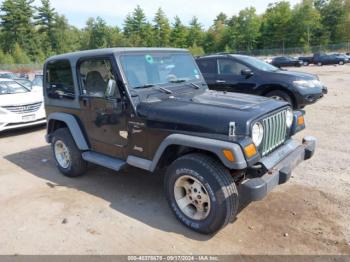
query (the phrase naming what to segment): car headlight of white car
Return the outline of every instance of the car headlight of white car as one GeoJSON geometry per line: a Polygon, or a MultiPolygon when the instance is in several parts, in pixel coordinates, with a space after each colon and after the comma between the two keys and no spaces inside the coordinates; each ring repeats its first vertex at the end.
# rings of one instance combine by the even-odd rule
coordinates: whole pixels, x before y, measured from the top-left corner
{"type": "Polygon", "coordinates": [[[298,80],[293,82],[293,85],[300,88],[307,88],[322,87],[322,83],[318,80],[298,80]]]}
{"type": "Polygon", "coordinates": [[[259,147],[263,139],[264,134],[264,130],[263,125],[259,122],[258,122],[254,124],[252,130],[252,140],[256,147],[259,147]]]}

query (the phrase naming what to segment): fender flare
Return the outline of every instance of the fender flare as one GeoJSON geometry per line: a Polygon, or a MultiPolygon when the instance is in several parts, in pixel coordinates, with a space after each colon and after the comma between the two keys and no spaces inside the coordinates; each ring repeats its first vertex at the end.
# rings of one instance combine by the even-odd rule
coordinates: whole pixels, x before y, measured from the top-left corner
{"type": "Polygon", "coordinates": [[[165,138],[158,148],[150,165],[149,169],[152,173],[155,170],[160,159],[167,147],[171,145],[177,145],[184,146],[207,151],[212,153],[216,155],[220,160],[227,168],[232,169],[241,170],[247,168],[247,163],[244,155],[240,146],[237,144],[230,142],[207,138],[193,136],[181,134],[172,134],[165,138]],[[224,157],[223,152],[224,149],[229,149],[234,154],[235,160],[234,162],[231,162],[224,157]]]}
{"type": "MultiPolygon", "coordinates": [[[[48,125],[48,131],[49,129],[50,123],[52,120],[56,120],[64,122],[67,126],[70,131],[75,142],[78,148],[83,151],[90,150],[90,148],[77,120],[74,116],[66,113],[57,113],[57,112],[49,115],[47,119],[48,125]]],[[[51,134],[48,133],[47,137],[47,141],[50,142],[51,138],[50,137],[51,134]]]]}

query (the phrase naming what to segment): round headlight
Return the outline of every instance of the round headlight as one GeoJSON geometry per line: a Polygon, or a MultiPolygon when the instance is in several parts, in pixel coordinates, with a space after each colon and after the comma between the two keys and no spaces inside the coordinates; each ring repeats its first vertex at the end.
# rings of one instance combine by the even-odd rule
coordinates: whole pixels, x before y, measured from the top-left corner
{"type": "Polygon", "coordinates": [[[254,143],[256,146],[257,148],[260,145],[263,139],[264,131],[262,124],[258,122],[259,123],[255,123],[252,129],[252,139],[254,143]]]}
{"type": "Polygon", "coordinates": [[[292,109],[288,109],[286,115],[286,124],[289,129],[292,126],[294,117],[294,114],[292,109]]]}

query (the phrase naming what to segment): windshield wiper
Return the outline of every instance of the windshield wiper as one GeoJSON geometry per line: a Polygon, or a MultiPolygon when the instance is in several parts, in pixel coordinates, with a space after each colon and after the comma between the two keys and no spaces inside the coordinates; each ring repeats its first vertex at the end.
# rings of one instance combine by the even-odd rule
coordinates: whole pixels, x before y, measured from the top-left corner
{"type": "MultiPolygon", "coordinates": [[[[169,81],[172,83],[184,83],[188,81],[180,79],[178,80],[169,81]]],[[[194,83],[190,82],[187,83],[187,84],[192,86],[196,89],[200,89],[200,86],[194,83]]]]}
{"type": "Polygon", "coordinates": [[[200,89],[201,87],[200,86],[196,84],[191,82],[192,83],[188,83],[191,85],[196,89],[200,89]]]}
{"type": "Polygon", "coordinates": [[[185,80],[180,80],[182,79],[178,80],[171,80],[170,83],[183,83],[187,81],[185,80]]]}
{"type": "Polygon", "coordinates": [[[174,93],[170,90],[163,87],[156,87],[156,86],[152,84],[150,84],[146,85],[137,87],[134,87],[134,89],[139,89],[152,88],[163,92],[167,94],[172,94],[174,93]]]}
{"type": "Polygon", "coordinates": [[[146,85],[134,87],[134,89],[142,89],[154,87],[156,85],[150,84],[148,84],[146,85]]]}

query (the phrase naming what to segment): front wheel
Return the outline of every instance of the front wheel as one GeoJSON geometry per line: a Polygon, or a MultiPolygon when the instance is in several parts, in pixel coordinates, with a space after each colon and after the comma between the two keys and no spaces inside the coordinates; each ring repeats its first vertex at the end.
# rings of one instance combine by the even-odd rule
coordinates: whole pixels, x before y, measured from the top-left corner
{"type": "Polygon", "coordinates": [[[53,135],[51,147],[52,147],[52,151],[58,168],[63,175],[70,177],[76,177],[82,175],[86,172],[87,166],[87,162],[82,159],[82,153],[77,147],[68,128],[62,128],[55,131],[53,135]]]}
{"type": "Polygon", "coordinates": [[[322,66],[323,65],[322,62],[318,62],[317,64],[318,66],[322,66]]]}
{"type": "Polygon", "coordinates": [[[339,65],[344,65],[344,61],[339,61],[339,65]]]}
{"type": "Polygon", "coordinates": [[[169,204],[173,212],[178,220],[193,230],[201,233],[208,234],[214,233],[225,226],[236,217],[238,206],[238,192],[234,181],[227,169],[217,160],[207,155],[195,153],[186,155],[174,161],[169,167],[166,174],[164,182],[165,193],[169,204]]]}
{"type": "Polygon", "coordinates": [[[265,96],[276,100],[288,102],[292,107],[294,107],[292,99],[286,92],[278,90],[274,90],[266,94],[265,96]]]}

